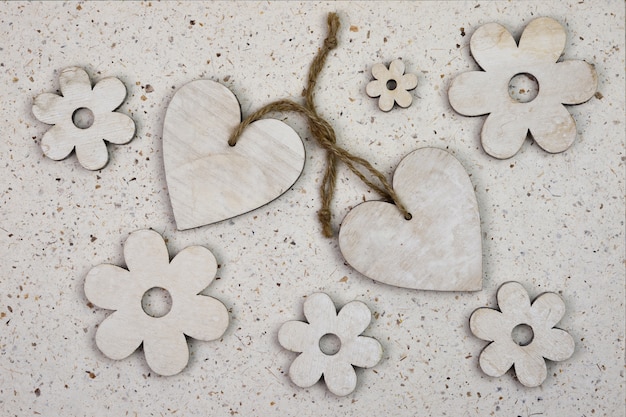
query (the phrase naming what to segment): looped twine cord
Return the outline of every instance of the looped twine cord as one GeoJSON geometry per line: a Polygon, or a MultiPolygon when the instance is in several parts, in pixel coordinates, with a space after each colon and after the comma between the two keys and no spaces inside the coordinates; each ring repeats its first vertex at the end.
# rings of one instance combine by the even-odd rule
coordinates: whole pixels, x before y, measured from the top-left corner
{"type": "Polygon", "coordinates": [[[332,216],[330,208],[336,185],[336,171],[337,159],[344,163],[352,172],[368,186],[388,200],[393,201],[405,218],[410,220],[411,216],[385,177],[366,160],[352,154],[336,144],[336,136],[333,128],[325,119],[318,115],[314,103],[314,88],[329,52],[338,45],[336,35],[340,25],[339,17],[334,13],[329,13],[327,21],[329,32],[322,48],[314,59],[310,67],[307,86],[305,93],[305,106],[288,99],[283,99],[267,104],[244,119],[231,135],[228,141],[229,145],[234,146],[245,129],[252,123],[272,112],[293,112],[301,114],[307,119],[308,126],[313,136],[321,147],[326,150],[327,167],[320,188],[320,192],[322,201],[318,216],[324,236],[329,237],[333,236],[331,221],[332,216]],[[366,177],[362,170],[366,171],[378,180],[382,186],[376,184],[366,177]]]}

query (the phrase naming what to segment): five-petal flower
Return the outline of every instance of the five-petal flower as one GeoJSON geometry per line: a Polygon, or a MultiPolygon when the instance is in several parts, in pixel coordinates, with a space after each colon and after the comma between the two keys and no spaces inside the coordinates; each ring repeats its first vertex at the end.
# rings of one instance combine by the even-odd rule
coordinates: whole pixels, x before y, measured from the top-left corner
{"type": "Polygon", "coordinates": [[[75,147],[78,160],[88,170],[102,169],[108,161],[108,154],[105,141],[117,144],[124,144],[129,142],[135,134],[135,124],[129,116],[114,111],[123,101],[126,96],[126,88],[120,80],[112,77],[101,80],[92,88],[88,74],[81,68],[71,67],[63,70],[58,78],[62,95],[45,93],[36,97],[32,110],[35,117],[42,122],[54,125],[44,135],[41,141],[41,147],[45,155],[54,160],[61,160],[67,157],[75,147]],[[82,111],[88,115],[83,122],[76,118],[82,111]]]}
{"type": "Polygon", "coordinates": [[[417,85],[417,76],[414,74],[404,74],[405,70],[405,64],[400,60],[395,60],[390,63],[389,69],[383,64],[379,63],[373,66],[372,70],[372,74],[375,80],[368,83],[366,90],[367,95],[374,98],[381,96],[378,103],[380,109],[384,111],[388,111],[392,109],[395,101],[399,106],[406,108],[410,106],[412,102],[412,96],[408,91],[414,89],[417,85]]]}
{"type": "Polygon", "coordinates": [[[382,356],[382,347],[376,339],[359,335],[369,326],[371,319],[371,311],[363,302],[353,301],[347,304],[337,313],[334,303],[326,293],[315,293],[307,298],[303,307],[305,316],[308,322],[290,321],[282,324],[278,335],[279,343],[286,349],[296,352],[302,352],[292,363],[289,370],[289,375],[294,384],[304,388],[312,386],[323,376],[328,389],[337,396],[349,395],[356,387],[357,377],[353,366],[368,368],[377,364],[382,356]],[[323,338],[329,336],[335,338],[338,344],[336,351],[325,351],[323,338]]]}
{"type": "Polygon", "coordinates": [[[564,152],[576,139],[576,126],[573,118],[562,104],[580,104],[590,99],[597,89],[597,76],[593,66],[581,60],[569,60],[557,62],[565,48],[566,36],[564,28],[555,20],[546,17],[533,20],[524,30],[518,46],[510,33],[502,26],[496,23],[487,24],[478,28],[471,38],[470,47],[472,55],[483,71],[474,71],[461,74],[453,80],[448,92],[450,104],[459,113],[468,116],[489,114],[482,128],[481,139],[485,152],[497,158],[504,159],[512,157],[521,147],[529,130],[537,144],[547,151],[553,153],[564,152]],[[509,86],[514,77],[521,74],[531,75],[538,82],[538,92],[535,98],[527,102],[520,102],[509,94],[509,86]]]}
{"type": "Polygon", "coordinates": [[[507,282],[500,287],[497,293],[497,300],[500,311],[488,308],[479,308],[470,316],[470,329],[476,337],[491,342],[480,354],[479,363],[482,370],[488,375],[496,377],[503,376],[513,365],[518,379],[524,386],[535,387],[542,384],[548,374],[544,358],[554,361],[564,361],[573,355],[575,347],[573,338],[565,331],[554,327],[561,319],[565,312],[565,306],[561,297],[554,293],[543,293],[531,304],[528,294],[522,285],[516,282],[507,282]],[[519,326],[528,326],[531,331],[531,339],[528,344],[520,345],[513,339],[513,331],[519,326]]]}
{"type": "Polygon", "coordinates": [[[133,232],[124,243],[124,255],[128,270],[113,265],[103,264],[92,268],[87,275],[84,288],[87,298],[97,306],[115,311],[102,322],[96,333],[96,344],[105,355],[113,359],[124,359],[133,353],[142,343],[146,360],[151,369],[162,375],[172,375],[180,372],[188,363],[189,351],[185,335],[205,341],[221,338],[228,325],[229,317],[226,307],[215,298],[199,294],[211,283],[217,270],[217,263],[212,253],[204,247],[194,246],[185,248],[170,262],[167,248],[160,234],[150,230],[133,232]],[[142,297],[153,288],[163,288],[171,296],[171,310],[161,317],[155,317],[147,314],[142,307],[142,297]]]}

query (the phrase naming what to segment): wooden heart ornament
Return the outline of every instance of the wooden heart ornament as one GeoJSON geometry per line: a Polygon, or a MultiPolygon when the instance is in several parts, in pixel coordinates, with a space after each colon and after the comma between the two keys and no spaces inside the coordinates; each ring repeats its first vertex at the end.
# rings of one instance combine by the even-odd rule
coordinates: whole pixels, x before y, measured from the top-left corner
{"type": "Polygon", "coordinates": [[[254,122],[246,129],[235,146],[228,145],[228,138],[241,121],[240,107],[236,97],[228,88],[216,82],[208,80],[196,80],[185,85],[176,92],[169,105],[165,116],[163,132],[163,148],[166,179],[177,228],[183,230],[214,223],[246,213],[266,204],[279,197],[293,185],[303,170],[305,157],[304,145],[296,132],[283,122],[273,119],[265,119],[254,122]]]}
{"type": "Polygon", "coordinates": [[[397,167],[393,180],[393,188],[412,216],[410,220],[406,220],[394,204],[377,201],[365,202],[357,206],[346,215],[340,228],[339,237],[340,250],[348,263],[359,272],[375,280],[395,286],[415,289],[445,291],[476,291],[482,288],[482,245],[479,213],[475,194],[469,177],[460,163],[450,153],[434,148],[424,148],[415,151],[406,156],[397,167]]]}

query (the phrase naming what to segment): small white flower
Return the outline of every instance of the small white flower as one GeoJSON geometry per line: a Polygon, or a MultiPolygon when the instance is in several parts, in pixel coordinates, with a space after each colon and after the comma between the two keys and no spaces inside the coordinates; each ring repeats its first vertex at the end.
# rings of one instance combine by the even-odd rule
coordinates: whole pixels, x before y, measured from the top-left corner
{"type": "Polygon", "coordinates": [[[128,357],[143,343],[143,349],[146,360],[151,369],[160,375],[172,375],[180,372],[188,363],[189,351],[185,335],[205,341],[221,338],[228,325],[229,319],[227,308],[215,298],[198,294],[211,283],[217,270],[217,263],[212,253],[204,247],[194,246],[185,248],[170,262],[165,242],[159,234],[149,229],[132,233],[124,244],[124,256],[128,270],[113,265],[103,264],[92,268],[87,275],[84,288],[87,298],[97,306],[115,311],[101,323],[96,333],[96,345],[108,357],[118,360],[128,357]],[[171,309],[164,316],[156,317],[147,314],[142,307],[142,298],[152,288],[162,288],[171,296],[171,309]]]}
{"type": "Polygon", "coordinates": [[[448,94],[451,106],[458,112],[466,116],[489,115],[482,126],[481,139],[485,152],[497,158],[504,159],[512,157],[521,147],[529,130],[537,144],[547,151],[553,153],[563,152],[574,142],[576,135],[575,121],[563,104],[581,104],[593,96],[597,87],[597,76],[593,66],[581,60],[569,60],[557,62],[564,50],[567,36],[563,27],[555,20],[546,17],[533,20],[524,30],[518,45],[507,29],[496,23],[490,23],[478,28],[471,38],[470,45],[472,56],[484,71],[472,71],[461,74],[452,81],[448,94]],[[526,102],[514,98],[510,91],[517,75],[538,82],[537,96],[526,102]]]}
{"type": "Polygon", "coordinates": [[[42,122],[54,125],[44,135],[41,141],[41,147],[45,155],[54,160],[61,160],[67,157],[75,147],[78,160],[88,170],[97,170],[105,166],[108,160],[108,154],[105,141],[117,144],[124,144],[129,142],[135,134],[135,125],[132,119],[126,115],[114,111],[123,101],[126,96],[126,88],[120,80],[112,77],[101,80],[92,88],[88,74],[82,68],[72,67],[63,70],[58,78],[62,95],[45,93],[36,97],[32,110],[35,117],[42,122]],[[78,120],[81,114],[87,118],[78,120]]]}
{"type": "Polygon", "coordinates": [[[373,66],[372,70],[372,74],[375,80],[367,84],[366,91],[369,96],[374,98],[380,96],[379,103],[379,108],[384,111],[388,111],[392,109],[395,101],[399,106],[406,108],[410,106],[412,102],[412,96],[408,91],[414,89],[417,85],[417,76],[414,74],[404,74],[405,70],[404,63],[400,60],[395,60],[390,63],[389,69],[384,65],[379,63],[373,66]]]}
{"type": "Polygon", "coordinates": [[[349,395],[356,387],[357,379],[353,366],[368,368],[377,364],[382,357],[382,347],[376,339],[359,335],[369,326],[371,319],[371,311],[363,302],[353,301],[347,304],[337,313],[334,303],[325,293],[315,293],[307,298],[303,307],[305,316],[308,322],[290,321],[282,324],[278,335],[279,343],[286,349],[296,352],[302,352],[292,363],[289,370],[289,375],[294,384],[304,388],[312,386],[323,376],[328,389],[337,396],[349,395]],[[335,339],[334,349],[327,350],[322,346],[327,338],[335,339]]]}
{"type": "Polygon", "coordinates": [[[544,358],[554,361],[564,361],[573,355],[575,347],[573,338],[565,331],[554,327],[565,314],[565,306],[563,300],[556,293],[544,293],[537,297],[531,305],[528,294],[522,285],[516,282],[509,282],[502,285],[497,292],[498,305],[501,311],[487,308],[479,308],[470,316],[470,328],[473,334],[480,339],[492,342],[484,348],[479,357],[480,368],[488,375],[498,377],[503,376],[513,365],[518,379],[524,386],[535,387],[542,384],[548,374],[544,358]],[[529,326],[531,341],[525,345],[518,344],[513,338],[513,333],[517,326],[529,326]]]}

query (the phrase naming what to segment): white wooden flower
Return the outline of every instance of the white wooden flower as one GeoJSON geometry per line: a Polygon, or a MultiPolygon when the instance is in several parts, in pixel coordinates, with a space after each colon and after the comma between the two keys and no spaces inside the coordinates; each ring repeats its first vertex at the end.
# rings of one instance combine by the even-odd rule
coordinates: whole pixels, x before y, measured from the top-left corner
{"type": "Polygon", "coordinates": [[[574,142],[576,135],[575,121],[563,104],[581,104],[593,96],[597,87],[597,76],[593,66],[581,60],[569,60],[557,62],[564,50],[567,35],[563,27],[555,20],[543,17],[531,21],[523,32],[518,46],[510,33],[502,26],[496,23],[490,23],[478,28],[471,38],[470,47],[472,55],[483,71],[474,71],[461,74],[452,81],[448,94],[451,106],[459,113],[468,116],[489,115],[482,126],[481,139],[484,151],[497,158],[504,159],[512,157],[521,147],[529,130],[537,144],[547,151],[553,153],[563,152],[574,142]],[[531,85],[536,81],[538,87],[532,88],[532,96],[525,88],[521,97],[516,97],[520,91],[514,84],[521,78],[531,85]]]}
{"type": "Polygon", "coordinates": [[[480,353],[479,362],[481,369],[488,375],[496,377],[503,376],[513,365],[518,379],[524,386],[537,387],[546,379],[547,370],[544,358],[553,361],[564,361],[573,355],[575,347],[573,338],[565,331],[554,327],[564,315],[565,307],[563,300],[556,293],[544,293],[537,297],[531,305],[528,294],[522,285],[516,282],[507,282],[500,287],[497,293],[497,300],[500,311],[487,308],[479,308],[470,316],[470,328],[475,337],[492,342],[480,353]],[[514,334],[518,329],[526,330],[528,341],[515,341],[514,334]]]}
{"type": "Polygon", "coordinates": [[[212,253],[204,247],[194,246],[185,248],[170,262],[165,242],[159,234],[150,230],[141,230],[131,234],[124,244],[124,256],[128,270],[110,264],[102,264],[91,269],[87,275],[84,288],[87,298],[94,304],[105,309],[116,310],[101,323],[96,333],[96,345],[108,357],[118,360],[128,357],[142,344],[146,360],[151,369],[160,375],[172,375],[180,372],[188,364],[189,352],[185,335],[205,341],[221,338],[228,325],[229,319],[227,308],[217,299],[200,294],[212,281],[217,270],[217,263],[212,253]],[[162,289],[168,293],[171,299],[171,309],[158,317],[148,315],[142,306],[142,300],[153,288],[162,289]]]}
{"type": "Polygon", "coordinates": [[[337,396],[349,395],[356,387],[357,377],[353,366],[368,368],[377,364],[382,357],[382,347],[376,339],[359,335],[369,326],[371,319],[371,312],[363,302],[353,301],[347,304],[337,313],[334,303],[326,293],[315,293],[307,298],[303,307],[305,316],[308,322],[290,321],[282,324],[278,335],[279,343],[286,349],[296,352],[302,352],[292,363],[289,370],[289,375],[294,384],[304,388],[312,386],[323,376],[328,389],[337,396]]]}
{"type": "Polygon", "coordinates": [[[372,74],[375,80],[368,83],[366,88],[366,92],[371,98],[380,97],[378,104],[380,109],[384,111],[388,111],[392,109],[395,101],[399,106],[406,108],[410,106],[412,102],[412,96],[408,91],[417,87],[417,76],[414,74],[404,74],[405,70],[405,66],[402,60],[395,60],[390,63],[389,69],[383,64],[375,64],[372,69],[372,74]]]}
{"type": "Polygon", "coordinates": [[[114,111],[123,101],[126,96],[126,88],[120,80],[112,77],[101,80],[92,88],[88,74],[81,68],[71,67],[63,70],[58,78],[62,95],[45,93],[36,97],[32,110],[35,117],[42,122],[54,125],[44,135],[41,141],[41,147],[45,155],[54,160],[61,160],[67,157],[75,147],[77,157],[82,166],[90,170],[97,170],[105,166],[108,160],[108,154],[105,141],[117,144],[124,144],[129,142],[135,134],[135,125],[132,119],[126,115],[114,111]]]}

